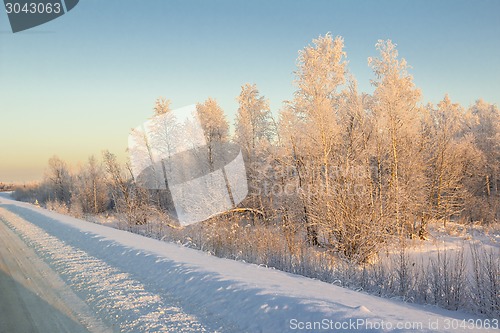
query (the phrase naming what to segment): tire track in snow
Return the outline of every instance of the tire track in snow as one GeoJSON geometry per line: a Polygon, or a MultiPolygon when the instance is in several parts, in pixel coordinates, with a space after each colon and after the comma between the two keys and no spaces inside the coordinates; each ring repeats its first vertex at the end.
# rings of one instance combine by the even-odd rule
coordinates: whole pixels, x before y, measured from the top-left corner
{"type": "Polygon", "coordinates": [[[184,313],[180,307],[166,304],[159,295],[148,292],[143,284],[132,277],[127,273],[109,265],[103,261],[90,255],[84,251],[66,244],[61,240],[49,234],[37,226],[6,210],[0,208],[0,212],[5,218],[5,224],[21,236],[23,240],[36,250],[67,282],[69,286],[73,289],[96,311],[99,316],[122,332],[207,332],[206,328],[192,315],[184,313]]]}

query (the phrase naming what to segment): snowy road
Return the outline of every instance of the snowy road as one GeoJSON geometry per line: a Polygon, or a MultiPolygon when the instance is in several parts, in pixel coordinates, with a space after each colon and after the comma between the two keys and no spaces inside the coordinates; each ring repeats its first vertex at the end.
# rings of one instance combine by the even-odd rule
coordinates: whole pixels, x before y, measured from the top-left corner
{"type": "MultiPolygon", "coordinates": [[[[181,309],[171,304],[165,304],[164,299],[158,295],[147,291],[144,285],[129,274],[107,264],[103,261],[48,234],[42,229],[11,213],[0,207],[0,217],[3,221],[2,228],[6,231],[3,238],[8,238],[11,243],[22,243],[7,227],[12,229],[44,259],[65,279],[66,283],[52,284],[53,279],[58,279],[57,275],[53,273],[46,277],[36,269],[23,269],[27,267],[40,265],[40,259],[34,254],[26,261],[25,265],[10,265],[9,271],[25,273],[15,281],[35,281],[33,293],[48,290],[40,295],[40,303],[54,299],[61,304],[65,312],[80,314],[74,303],[88,304],[93,308],[95,315],[99,316],[118,332],[204,332],[204,328],[193,316],[183,313],[181,309]],[[53,296],[68,290],[66,284],[82,297],[85,303],[79,302],[75,294],[70,298],[53,296]]],[[[34,327],[40,324],[58,329],[39,329],[40,332],[85,332],[78,323],[84,324],[82,318],[73,317],[72,326],[80,330],[75,330],[61,318],[55,308],[47,311],[37,311],[45,307],[41,304],[31,304],[27,301],[31,309],[21,312],[15,322],[23,316],[33,314],[39,317],[32,321],[34,327]],[[64,331],[58,327],[60,323],[69,327],[64,331]],[[53,317],[44,317],[43,312],[53,313],[53,317]]],[[[18,258],[23,258],[26,245],[14,253],[2,253],[2,257],[7,261],[19,262],[18,258]]],[[[95,332],[110,331],[108,327],[101,325],[87,328],[95,332]]],[[[2,294],[2,302],[9,308],[10,300],[5,302],[2,294]]],[[[13,299],[19,299],[18,295],[13,295],[13,299]]],[[[2,242],[4,249],[6,243],[2,242]]],[[[7,245],[7,249],[13,248],[7,245]]],[[[24,330],[18,332],[29,332],[24,330]]]]}
{"type": "Polygon", "coordinates": [[[475,330],[445,329],[445,324],[455,320],[467,319],[471,316],[428,307],[415,306],[358,293],[314,280],[244,263],[216,258],[201,252],[61,215],[8,199],[6,194],[0,194],[0,332],[38,332],[32,327],[38,327],[39,332],[294,332],[302,331],[383,332],[472,332],[475,330]],[[22,318],[29,318],[26,329],[16,329],[22,318]],[[316,323],[321,323],[321,329],[315,330],[304,329],[316,323]]]}
{"type": "Polygon", "coordinates": [[[88,308],[43,261],[14,234],[4,223],[0,223],[0,293],[1,297],[0,306],[0,332],[18,333],[35,332],[66,332],[71,333],[90,332],[106,332],[110,330],[92,316],[88,308]]]}

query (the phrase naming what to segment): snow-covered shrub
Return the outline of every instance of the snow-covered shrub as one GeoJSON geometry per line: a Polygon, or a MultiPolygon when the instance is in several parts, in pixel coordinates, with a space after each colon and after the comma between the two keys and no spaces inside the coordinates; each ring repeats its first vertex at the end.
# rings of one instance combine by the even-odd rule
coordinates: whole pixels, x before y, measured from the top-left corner
{"type": "Polygon", "coordinates": [[[470,297],[474,306],[474,310],[478,313],[500,319],[500,249],[481,249],[472,245],[471,252],[473,267],[472,275],[469,280],[470,286],[470,297]]]}
{"type": "MultiPolygon", "coordinates": [[[[467,291],[466,268],[464,256],[464,248],[454,252],[442,251],[438,250],[437,257],[431,259],[426,271],[428,279],[429,295],[425,298],[428,302],[450,310],[457,310],[465,306],[467,298],[467,291]]],[[[418,295],[421,297],[426,295],[418,295]]]]}
{"type": "Polygon", "coordinates": [[[70,210],[69,206],[66,203],[55,200],[50,200],[46,202],[46,208],[50,210],[54,211],[61,214],[69,214],[70,210]]]}

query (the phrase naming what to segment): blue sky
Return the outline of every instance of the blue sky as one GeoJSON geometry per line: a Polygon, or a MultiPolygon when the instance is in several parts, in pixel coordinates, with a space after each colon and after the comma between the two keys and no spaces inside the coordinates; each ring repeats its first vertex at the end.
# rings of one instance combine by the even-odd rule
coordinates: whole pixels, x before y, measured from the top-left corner
{"type": "Polygon", "coordinates": [[[236,98],[244,82],[256,83],[263,95],[270,99],[273,112],[277,113],[284,100],[291,99],[294,89],[292,82],[298,50],[311,43],[312,39],[328,32],[344,37],[350,72],[357,78],[361,91],[372,92],[369,80],[374,78],[366,59],[377,54],[374,46],[378,39],[392,39],[398,46],[400,56],[407,59],[417,86],[422,89],[424,102],[437,102],[448,92],[453,101],[469,106],[479,97],[498,105],[500,98],[500,1],[492,0],[468,1],[425,0],[415,1],[313,1],[161,0],[81,0],[78,6],[60,18],[30,30],[14,34],[10,30],[6,13],[0,11],[0,181],[27,181],[40,179],[48,159],[55,154],[75,165],[86,160],[92,154],[99,156],[103,149],[108,149],[125,159],[128,132],[151,115],[155,97],[164,96],[172,100],[174,108],[200,102],[210,96],[217,99],[231,120],[237,108],[236,98]]]}

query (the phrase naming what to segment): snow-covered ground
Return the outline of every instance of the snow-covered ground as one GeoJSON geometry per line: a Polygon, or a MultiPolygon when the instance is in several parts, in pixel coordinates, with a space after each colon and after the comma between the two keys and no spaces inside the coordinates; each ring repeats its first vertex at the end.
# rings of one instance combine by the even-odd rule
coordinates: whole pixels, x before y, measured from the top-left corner
{"type": "MultiPolygon", "coordinates": [[[[10,200],[6,194],[0,194],[0,222],[8,227],[42,259],[83,302],[102,325],[92,327],[91,331],[112,329],[117,332],[344,332],[475,332],[500,331],[496,329],[478,329],[486,321],[466,314],[430,307],[410,305],[397,300],[384,299],[345,289],[326,283],[254,265],[214,257],[202,252],[62,215],[27,204],[10,200]]],[[[499,326],[499,322],[489,321],[490,326],[499,326]]]]}

